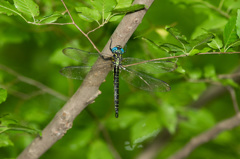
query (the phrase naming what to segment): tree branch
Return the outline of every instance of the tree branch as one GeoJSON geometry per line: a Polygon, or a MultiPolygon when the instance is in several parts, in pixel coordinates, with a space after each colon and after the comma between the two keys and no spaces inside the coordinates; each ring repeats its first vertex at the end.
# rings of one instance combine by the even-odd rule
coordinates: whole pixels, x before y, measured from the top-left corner
{"type": "MultiPolygon", "coordinates": [[[[96,62],[78,90],[64,106],[55,116],[42,132],[42,137],[37,137],[18,157],[18,159],[34,159],[38,158],[52,146],[56,142],[63,137],[67,130],[71,128],[74,119],[81,113],[83,109],[97,97],[100,93],[99,88],[101,84],[104,80],[108,73],[111,69],[110,65],[111,61],[110,60],[106,61],[101,58],[99,58],[96,62]],[[106,68],[100,69],[98,67],[99,64],[106,64],[106,68]]],[[[127,14],[123,19],[114,32],[112,36],[112,41],[113,45],[119,44],[124,46],[135,30],[140,23],[147,10],[140,10],[142,11],[135,12],[131,14],[127,14]]],[[[133,4],[144,4],[150,7],[154,0],[135,0],[133,4]]],[[[105,47],[104,46],[103,52],[111,55],[109,48],[110,39],[105,47]]]]}
{"type": "Polygon", "coordinates": [[[188,156],[194,149],[200,145],[209,141],[214,138],[219,134],[224,131],[229,130],[240,125],[240,114],[239,112],[236,116],[232,117],[221,122],[220,122],[211,129],[193,138],[180,150],[169,158],[170,159],[182,159],[188,156]]]}
{"type": "MultiPolygon", "coordinates": [[[[198,99],[198,100],[194,102],[189,106],[191,107],[199,109],[206,104],[211,101],[214,100],[221,95],[226,92],[226,90],[224,86],[219,86],[211,86],[204,92],[202,94],[198,99]]],[[[159,152],[160,154],[161,149],[163,146],[163,145],[167,144],[168,140],[171,140],[171,134],[167,134],[164,132],[163,132],[159,135],[162,136],[161,134],[163,133],[165,134],[164,136],[159,138],[159,137],[156,138],[153,143],[149,144],[148,146],[142,153],[138,155],[137,159],[150,158],[154,158],[159,152]],[[153,146],[155,148],[152,150],[153,146]]],[[[234,80],[235,82],[240,83],[239,72],[240,74],[240,68],[239,68],[234,72],[233,73],[226,75],[222,75],[218,77],[221,78],[230,78],[234,80]]]]}
{"type": "MultiPolygon", "coordinates": [[[[8,67],[4,65],[0,64],[0,69],[4,70],[8,73],[12,75],[17,77],[18,80],[28,84],[34,86],[38,88],[44,92],[48,93],[64,101],[67,101],[68,99],[69,98],[56,91],[39,82],[35,80],[22,75],[21,75],[8,67]]],[[[32,96],[26,96],[25,95],[26,99],[28,99],[32,96]]],[[[21,93],[17,95],[23,95],[23,93],[21,94],[21,93]]],[[[16,94],[16,91],[12,91],[15,92],[16,94]]]]}
{"type": "Polygon", "coordinates": [[[233,106],[237,114],[239,113],[239,108],[236,96],[235,92],[233,88],[229,86],[225,87],[227,88],[231,96],[232,102],[233,102],[233,106]]]}

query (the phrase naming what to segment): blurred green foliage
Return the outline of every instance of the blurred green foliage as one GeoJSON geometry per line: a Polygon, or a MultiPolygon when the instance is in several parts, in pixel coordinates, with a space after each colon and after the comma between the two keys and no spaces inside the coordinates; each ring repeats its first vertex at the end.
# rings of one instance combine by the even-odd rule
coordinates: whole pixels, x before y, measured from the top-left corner
{"type": "MultiPolygon", "coordinates": [[[[193,137],[209,129],[218,122],[235,115],[231,97],[227,92],[199,108],[191,107],[192,103],[198,100],[201,95],[213,84],[233,86],[239,103],[239,85],[230,79],[223,79],[218,75],[225,74],[230,74],[238,68],[240,62],[239,54],[195,55],[199,53],[210,52],[239,52],[240,22],[240,0],[178,0],[160,1],[156,0],[148,10],[142,22],[128,42],[126,56],[146,59],[150,59],[180,55],[186,55],[185,57],[171,60],[178,63],[178,68],[173,72],[162,74],[159,78],[169,83],[172,89],[170,92],[161,93],[145,92],[132,87],[120,79],[120,114],[118,119],[114,118],[113,85],[112,74],[107,78],[100,88],[102,94],[78,116],[74,122],[73,128],[68,131],[65,136],[40,158],[55,158],[62,159],[71,158],[106,159],[114,158],[114,154],[109,147],[109,140],[122,158],[127,159],[135,158],[143,153],[147,146],[156,140],[156,136],[167,130],[170,134],[168,141],[155,157],[163,159],[173,154],[193,137]]],[[[74,47],[89,51],[95,51],[91,44],[81,32],[72,24],[70,19],[61,1],[53,1],[43,0],[39,1],[1,0],[0,5],[0,152],[0,158],[13,158],[18,156],[31,142],[50,121],[58,111],[77,89],[81,85],[81,81],[67,79],[59,74],[59,70],[63,67],[78,64],[65,56],[60,51],[66,47],[74,47]],[[52,93],[39,87],[40,82],[56,92],[52,93]],[[67,25],[53,25],[55,23],[67,25]]],[[[89,0],[83,1],[71,0],[65,2],[76,23],[85,33],[89,32],[89,36],[99,50],[103,48],[125,13],[141,9],[145,6],[130,7],[132,0],[89,0]]],[[[188,158],[209,158],[228,159],[239,158],[239,137],[240,127],[221,134],[213,140],[197,148],[188,158]]]]}

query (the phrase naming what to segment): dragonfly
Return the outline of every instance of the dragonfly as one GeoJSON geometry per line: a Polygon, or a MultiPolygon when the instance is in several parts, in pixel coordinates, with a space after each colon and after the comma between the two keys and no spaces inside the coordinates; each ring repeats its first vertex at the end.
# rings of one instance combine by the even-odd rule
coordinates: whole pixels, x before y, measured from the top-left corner
{"type": "MultiPolygon", "coordinates": [[[[159,79],[152,77],[152,75],[161,73],[170,72],[176,69],[177,67],[176,63],[168,61],[146,60],[135,58],[128,57],[124,59],[122,56],[125,52],[124,48],[119,45],[112,48],[111,46],[112,42],[111,41],[109,48],[113,55],[109,57],[104,57],[98,53],[94,53],[75,48],[70,47],[63,49],[63,53],[67,56],[83,64],[87,64],[89,61],[94,62],[99,56],[105,60],[112,60],[111,65],[113,69],[114,96],[115,116],[117,119],[119,116],[119,76],[128,83],[134,86],[143,90],[154,92],[166,92],[171,90],[170,86],[165,82],[159,79]]],[[[73,79],[83,80],[86,75],[90,70],[92,66],[81,65],[79,66],[71,66],[65,67],[59,71],[64,76],[68,78],[73,79]]],[[[106,63],[105,66],[99,66],[99,69],[106,67],[106,63]]]]}

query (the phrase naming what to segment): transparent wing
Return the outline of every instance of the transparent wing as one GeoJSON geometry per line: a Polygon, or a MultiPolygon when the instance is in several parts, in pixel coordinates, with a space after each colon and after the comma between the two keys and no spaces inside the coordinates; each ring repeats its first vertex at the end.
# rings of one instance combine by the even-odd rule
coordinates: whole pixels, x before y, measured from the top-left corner
{"type": "Polygon", "coordinates": [[[125,67],[132,70],[139,72],[143,72],[149,74],[157,74],[161,73],[170,72],[176,69],[177,67],[176,63],[167,61],[153,61],[145,62],[146,60],[139,59],[135,58],[124,58],[122,61],[122,67],[125,67]]]}
{"type": "Polygon", "coordinates": [[[64,68],[60,70],[60,73],[64,76],[68,78],[74,79],[83,80],[88,72],[90,71],[91,67],[87,66],[67,66],[69,67],[64,67],[64,68]]]}
{"type": "Polygon", "coordinates": [[[63,49],[62,52],[67,56],[71,58],[84,64],[90,64],[94,63],[99,56],[99,54],[97,53],[93,53],[85,51],[75,48],[68,47],[68,48],[63,49]]]}
{"type": "Polygon", "coordinates": [[[121,71],[120,77],[128,83],[138,88],[148,91],[161,92],[166,92],[171,90],[169,89],[171,89],[169,85],[163,81],[147,75],[136,71],[124,68],[122,68],[121,71]]]}

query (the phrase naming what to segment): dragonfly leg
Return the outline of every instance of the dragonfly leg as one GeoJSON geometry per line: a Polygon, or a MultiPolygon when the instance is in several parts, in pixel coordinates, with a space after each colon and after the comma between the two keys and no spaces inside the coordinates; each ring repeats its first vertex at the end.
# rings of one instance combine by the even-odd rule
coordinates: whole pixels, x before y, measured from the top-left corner
{"type": "Polygon", "coordinates": [[[110,38],[111,41],[109,47],[110,51],[112,52],[112,47],[111,49],[112,43],[112,38],[110,38]]]}

